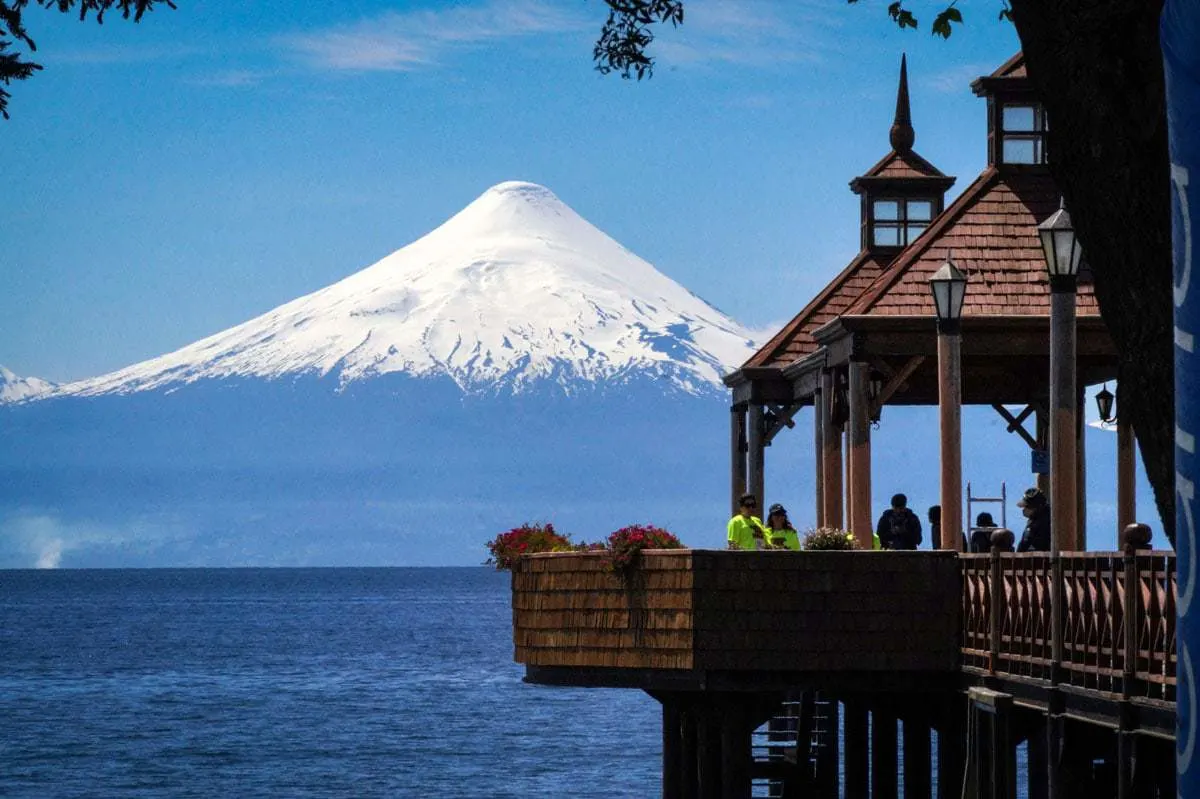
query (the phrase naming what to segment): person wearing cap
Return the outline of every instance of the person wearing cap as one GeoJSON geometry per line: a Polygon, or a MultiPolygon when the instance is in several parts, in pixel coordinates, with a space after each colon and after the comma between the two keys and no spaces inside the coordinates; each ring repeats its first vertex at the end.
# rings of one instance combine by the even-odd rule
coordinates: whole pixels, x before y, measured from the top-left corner
{"type": "Polygon", "coordinates": [[[1017,504],[1027,520],[1026,526],[1017,548],[1017,552],[1051,551],[1051,516],[1049,504],[1044,494],[1035,486],[1026,490],[1022,498],[1017,504]]]}
{"type": "Polygon", "coordinates": [[[729,549],[751,551],[769,548],[768,540],[765,529],[760,519],[753,514],[757,505],[757,500],[754,494],[746,494],[739,498],[739,511],[730,520],[727,526],[727,545],[729,549]]]}
{"type": "Polygon", "coordinates": [[[799,535],[790,522],[785,508],[782,504],[776,503],[770,507],[767,519],[768,540],[772,548],[798,551],[800,547],[799,535]]]}
{"type": "Polygon", "coordinates": [[[971,532],[969,553],[987,553],[991,551],[991,534],[997,526],[991,514],[987,512],[980,512],[977,517],[971,532]]]}

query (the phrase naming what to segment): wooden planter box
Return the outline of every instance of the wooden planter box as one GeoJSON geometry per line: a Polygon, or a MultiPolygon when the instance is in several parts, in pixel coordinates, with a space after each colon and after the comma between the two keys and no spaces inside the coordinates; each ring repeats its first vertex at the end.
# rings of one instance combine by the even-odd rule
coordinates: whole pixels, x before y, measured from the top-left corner
{"type": "Polygon", "coordinates": [[[645,551],[628,580],[606,570],[603,553],[546,553],[523,558],[512,572],[515,660],[527,666],[630,669],[817,672],[912,672],[953,671],[958,669],[961,604],[960,577],[954,552],[752,552],[685,550],[645,551]]]}

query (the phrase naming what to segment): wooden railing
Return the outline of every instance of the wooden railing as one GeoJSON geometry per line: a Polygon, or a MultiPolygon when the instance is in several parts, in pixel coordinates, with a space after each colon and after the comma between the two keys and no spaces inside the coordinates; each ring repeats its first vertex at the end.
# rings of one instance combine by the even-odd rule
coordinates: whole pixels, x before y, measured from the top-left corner
{"type": "Polygon", "coordinates": [[[963,625],[962,652],[964,665],[998,674],[1040,679],[1133,698],[1139,697],[1174,702],[1176,686],[1175,608],[1176,590],[1176,562],[1174,553],[1139,551],[1135,553],[1064,553],[1056,559],[1044,553],[960,555],[963,581],[963,625]],[[1054,642],[1057,623],[1061,643],[1057,657],[1054,642]],[[1062,609],[1058,619],[1054,612],[1056,598],[1062,609]]]}

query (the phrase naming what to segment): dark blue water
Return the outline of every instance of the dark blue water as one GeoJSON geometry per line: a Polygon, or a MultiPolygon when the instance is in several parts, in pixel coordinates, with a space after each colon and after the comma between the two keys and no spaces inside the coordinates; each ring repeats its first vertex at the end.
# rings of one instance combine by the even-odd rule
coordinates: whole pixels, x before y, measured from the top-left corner
{"type": "Polygon", "coordinates": [[[659,790],[659,705],[642,692],[549,688],[522,684],[523,670],[512,662],[509,576],[480,568],[458,569],[316,569],[0,571],[0,797],[409,797],[654,796],[659,790]]]}

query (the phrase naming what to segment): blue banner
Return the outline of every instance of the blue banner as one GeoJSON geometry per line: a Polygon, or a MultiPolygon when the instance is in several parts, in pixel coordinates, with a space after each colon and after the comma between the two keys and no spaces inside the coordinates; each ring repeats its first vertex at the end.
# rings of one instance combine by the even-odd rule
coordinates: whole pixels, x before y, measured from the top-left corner
{"type": "Polygon", "coordinates": [[[1195,0],[1166,0],[1161,19],[1161,38],[1166,79],[1170,157],[1172,231],[1174,256],[1175,382],[1176,540],[1178,559],[1178,643],[1177,745],[1178,797],[1200,797],[1200,764],[1197,760],[1197,687],[1192,646],[1200,653],[1200,602],[1195,602],[1198,546],[1195,513],[1197,475],[1195,437],[1200,431],[1200,363],[1197,359],[1195,338],[1200,334],[1200,276],[1195,268],[1197,255],[1192,236],[1200,216],[1200,52],[1200,3],[1195,0]]]}

